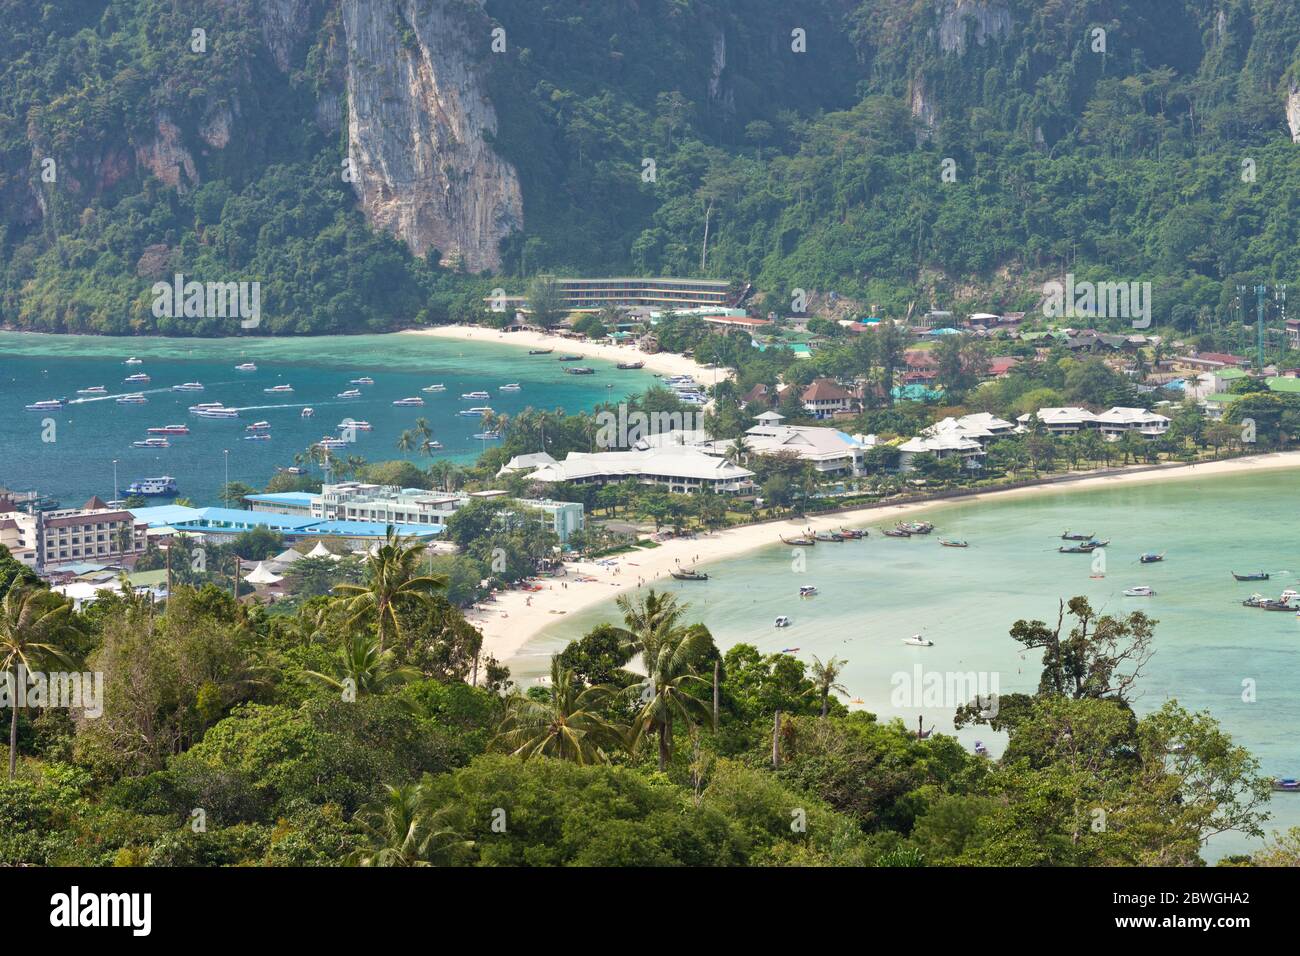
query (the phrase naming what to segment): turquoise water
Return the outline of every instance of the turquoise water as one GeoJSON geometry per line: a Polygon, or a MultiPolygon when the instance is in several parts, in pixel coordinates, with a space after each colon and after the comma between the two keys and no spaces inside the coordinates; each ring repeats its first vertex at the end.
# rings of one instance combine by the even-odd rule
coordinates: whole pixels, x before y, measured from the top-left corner
{"type": "Polygon", "coordinates": [[[259,487],[309,445],[326,435],[339,435],[338,425],[345,416],[371,422],[374,430],[357,432],[357,447],[340,452],[376,461],[406,457],[426,463],[428,459],[395,448],[399,433],[424,416],[446,449],[438,454],[459,461],[473,460],[485,445],[471,436],[482,429],[478,419],[457,416],[457,410],[481,404],[512,415],[527,407],[575,411],[645,388],[655,380],[649,372],[617,370],[610,362],[583,361],[598,374],[570,377],[552,356],[528,356],[524,348],[492,342],[470,343],[412,335],[375,335],[354,337],[186,339],[61,336],[0,332],[0,485],[20,490],[35,489],[76,506],[95,493],[108,500],[114,492],[113,462],[116,458],[119,490],[140,478],[166,474],[177,478],[180,494],[200,504],[215,504],[224,478],[225,450],[229,450],[229,480],[259,487]],[[190,425],[189,436],[170,436],[170,449],[134,449],[149,427],[176,423],[190,425]],[[218,401],[243,410],[237,420],[203,420],[188,414],[190,405],[218,401]],[[23,410],[27,403],[65,397],[73,403],[54,414],[23,410]],[[245,425],[263,419],[271,424],[270,441],[244,441],[245,425]],[[336,399],[354,377],[374,378],[359,400],[336,399]],[[138,390],[150,400],[143,406],[119,406],[113,398],[138,390]],[[408,396],[424,397],[425,407],[394,407],[391,401],[408,396]],[[122,381],[137,371],[151,375],[151,383],[137,388],[122,381]],[[488,401],[461,401],[460,394],[478,389],[492,393],[488,401]],[[172,384],[203,382],[204,392],[171,392],[172,384]],[[77,397],[78,389],[103,385],[108,397],[77,397]],[[291,383],[292,395],[268,396],[263,388],[291,383]],[[54,442],[42,441],[46,417],[55,419],[54,442]],[[422,387],[441,382],[445,393],[425,394],[422,387]],[[520,392],[499,392],[499,384],[522,384],[520,392]],[[235,372],[236,365],[252,361],[257,372],[235,372]],[[122,365],[130,355],[143,359],[143,365],[122,365]],[[300,418],[305,404],[316,410],[313,418],[300,418]]]}
{"type": "MultiPolygon", "coordinates": [[[[836,655],[848,661],[841,680],[865,710],[951,733],[952,700],[897,697],[896,686],[911,688],[916,665],[928,673],[984,674],[987,688],[1002,693],[1035,690],[1040,669],[1036,655],[1022,655],[1007,630],[1020,617],[1056,622],[1058,599],[1085,594],[1097,611],[1117,614],[1141,607],[1158,620],[1153,656],[1144,671],[1136,706],[1144,713],[1175,697],[1188,709],[1207,710],[1275,776],[1300,776],[1300,618],[1244,608],[1239,603],[1257,589],[1271,596],[1297,584],[1300,565],[1292,523],[1300,472],[1278,471],[1259,475],[1163,481],[1054,493],[1024,499],[944,504],[927,513],[939,528],[930,538],[886,539],[873,527],[870,539],[798,550],[776,545],[707,568],[712,578],[703,583],[667,583],[692,605],[688,617],[706,624],[723,647],[747,641],[768,654],[792,647],[803,661],[836,655]],[[1104,579],[1093,579],[1093,557],[1055,553],[1065,528],[1110,538],[1104,579]],[[1236,583],[1229,571],[1271,571],[1269,582],[1236,583]],[[1156,589],[1154,598],[1125,598],[1122,590],[1142,583],[1156,589]],[[1136,559],[1145,551],[1167,551],[1165,562],[1141,566],[1136,559]],[[935,642],[931,648],[905,646],[902,639],[919,632],[935,642]],[[938,537],[963,538],[972,544],[968,550],[942,548],[938,537]],[[796,590],[805,582],[818,586],[818,596],[800,600],[796,590]],[[777,630],[771,622],[782,613],[794,619],[791,627],[777,630]],[[808,563],[802,573],[791,568],[797,550],[808,563]],[[1255,701],[1243,702],[1244,682],[1253,682],[1255,701]]],[[[619,619],[611,602],[566,618],[529,644],[510,666],[522,682],[543,671],[549,654],[600,621],[619,619]]],[[[1300,825],[1300,794],[1277,794],[1269,829],[1300,825]]],[[[1005,742],[986,728],[966,728],[956,735],[970,746],[979,738],[996,754],[1005,742]]],[[[1231,833],[1212,842],[1210,856],[1250,849],[1251,841],[1231,833]]]]}

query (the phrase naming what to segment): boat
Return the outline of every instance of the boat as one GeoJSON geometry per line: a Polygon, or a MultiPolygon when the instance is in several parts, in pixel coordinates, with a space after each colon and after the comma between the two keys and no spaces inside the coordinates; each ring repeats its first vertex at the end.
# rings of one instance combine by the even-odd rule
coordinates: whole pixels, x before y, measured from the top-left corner
{"type": "Polygon", "coordinates": [[[472,417],[477,418],[487,414],[493,414],[494,412],[492,408],[485,406],[479,406],[461,410],[457,413],[462,417],[472,417]]]}
{"type": "Polygon", "coordinates": [[[143,360],[137,357],[132,356],[125,360],[123,364],[130,365],[138,365],[143,364],[143,360]]]}
{"type": "Polygon", "coordinates": [[[800,647],[796,646],[794,647],[782,648],[781,653],[786,654],[792,654],[797,653],[800,649],[800,647]]]}
{"type": "Polygon", "coordinates": [[[909,538],[913,535],[911,532],[901,528],[895,528],[893,529],[882,529],[882,532],[885,536],[893,538],[909,538]]]}
{"type": "Polygon", "coordinates": [[[292,385],[284,384],[262,389],[265,394],[289,394],[294,392],[292,385]]]}
{"type": "Polygon", "coordinates": [[[200,391],[204,391],[204,384],[197,382],[188,382],[172,386],[173,391],[187,392],[200,391]]]}
{"type": "Polygon", "coordinates": [[[243,440],[252,441],[269,441],[272,436],[267,432],[256,432],[254,433],[245,435],[243,440]]]}
{"type": "Polygon", "coordinates": [[[572,375],[590,375],[595,374],[595,369],[590,367],[573,366],[565,369],[566,373],[572,375]]]}
{"type": "Polygon", "coordinates": [[[780,615],[774,621],[774,627],[781,628],[790,626],[791,620],[788,616],[780,615]]]}
{"type": "Polygon", "coordinates": [[[975,741],[973,745],[973,752],[978,756],[989,756],[990,754],[988,747],[981,741],[975,741]]]}
{"type": "Polygon", "coordinates": [[[301,418],[311,418],[314,414],[314,409],[311,407],[304,407],[301,412],[300,415],[301,418]]]}
{"type": "Polygon", "coordinates": [[[580,361],[582,359],[582,355],[567,354],[559,357],[557,361],[564,362],[580,361]]]}
{"type": "Polygon", "coordinates": [[[832,532],[817,532],[814,536],[817,541],[832,542],[841,542],[845,540],[844,536],[838,532],[830,531],[832,532]]]}
{"type": "Polygon", "coordinates": [[[863,529],[852,529],[842,528],[839,532],[845,540],[853,540],[862,539],[868,537],[868,532],[863,529]]]}
{"type": "Polygon", "coordinates": [[[670,570],[671,576],[675,579],[685,581],[706,581],[710,578],[706,572],[699,572],[692,569],[670,570]]]}
{"type": "Polygon", "coordinates": [[[393,401],[392,404],[395,406],[407,407],[412,406],[425,406],[425,399],[418,397],[408,397],[393,401]]]}
{"type": "Polygon", "coordinates": [[[1078,544],[1080,545],[1064,546],[1058,547],[1058,552],[1064,554],[1090,554],[1096,547],[1086,544],[1078,544]]]}
{"type": "Polygon", "coordinates": [[[429,385],[421,390],[427,393],[434,393],[445,392],[446,386],[440,383],[429,385]]]}
{"type": "Polygon", "coordinates": [[[477,440],[499,440],[502,436],[499,431],[483,431],[485,432],[475,433],[472,437],[477,440]]]}
{"type": "Polygon", "coordinates": [[[1300,781],[1294,778],[1278,778],[1271,781],[1271,786],[1274,791],[1285,792],[1300,792],[1300,781]]]}
{"type": "Polygon", "coordinates": [[[547,348],[549,349],[535,349],[529,350],[528,355],[545,355],[550,354],[555,350],[547,348]]]}
{"type": "Polygon", "coordinates": [[[246,431],[254,432],[255,431],[263,431],[271,429],[270,423],[265,421],[261,421],[253,423],[246,426],[246,431]]]}
{"type": "Polygon", "coordinates": [[[431,440],[427,443],[427,447],[431,450],[440,450],[444,448],[444,444],[437,440],[431,440]]]}
{"type": "Polygon", "coordinates": [[[148,434],[171,435],[185,435],[190,433],[189,426],[182,424],[151,427],[147,429],[148,434]]]}
{"type": "Polygon", "coordinates": [[[356,379],[350,380],[349,384],[354,385],[363,385],[370,386],[375,384],[373,379],[367,376],[364,376],[356,379]]]}
{"type": "Polygon", "coordinates": [[[277,468],[277,472],[281,472],[289,475],[300,476],[307,474],[307,470],[304,468],[296,466],[291,466],[287,467],[277,468]]]}
{"type": "Polygon", "coordinates": [[[345,418],[336,427],[341,430],[347,429],[351,429],[359,431],[368,431],[372,430],[372,424],[363,420],[357,420],[349,418],[345,418]]]}
{"type": "Polygon", "coordinates": [[[336,395],[336,398],[344,399],[361,398],[361,392],[356,389],[348,389],[336,395]]]}
{"type": "Polygon", "coordinates": [[[636,370],[644,368],[644,361],[637,361],[635,362],[623,362],[617,363],[616,368],[623,370],[636,370]]]}
{"type": "Polygon", "coordinates": [[[816,542],[815,538],[803,536],[799,536],[792,538],[787,538],[780,535],[780,540],[785,544],[792,546],[808,547],[815,546],[816,542]]]}
{"type": "Polygon", "coordinates": [[[82,395],[99,395],[107,393],[107,389],[103,386],[95,386],[77,390],[77,394],[82,395]]]}
{"type": "Polygon", "coordinates": [[[252,372],[257,371],[257,366],[251,362],[247,362],[239,365],[235,366],[235,371],[252,372]]]}
{"type": "Polygon", "coordinates": [[[1294,611],[1298,609],[1287,600],[1266,598],[1257,593],[1242,602],[1242,606],[1271,611],[1294,611]]]}
{"type": "Polygon", "coordinates": [[[1262,571],[1254,573],[1238,574],[1235,570],[1232,574],[1235,580],[1244,582],[1247,581],[1266,581],[1270,579],[1270,574],[1262,571]]]}
{"type": "Polygon", "coordinates": [[[799,597],[808,597],[817,594],[817,587],[813,585],[804,585],[799,587],[799,597]]]}
{"type": "Polygon", "coordinates": [[[1154,596],[1156,593],[1150,586],[1142,585],[1123,589],[1123,595],[1127,597],[1137,597],[1154,596]]]}
{"type": "Polygon", "coordinates": [[[121,396],[116,399],[116,404],[134,404],[136,405],[148,403],[148,399],[142,394],[135,393],[121,396]]]}
{"type": "Polygon", "coordinates": [[[931,533],[934,529],[934,525],[927,521],[915,522],[899,523],[896,528],[917,535],[926,535],[931,533]]]}
{"type": "Polygon", "coordinates": [[[40,401],[26,405],[26,410],[47,411],[58,410],[64,408],[66,404],[66,399],[58,399],[54,400],[48,400],[40,401]]]}
{"type": "Polygon", "coordinates": [[[152,380],[149,375],[145,373],[137,373],[125,378],[123,382],[130,383],[148,383],[152,380]]]}
{"type": "Polygon", "coordinates": [[[933,646],[934,642],[926,638],[919,634],[916,634],[902,641],[906,645],[924,647],[928,647],[933,646]]]}
{"type": "Polygon", "coordinates": [[[329,449],[346,448],[350,443],[342,439],[330,436],[326,436],[316,443],[319,447],[329,449]]]}
{"type": "Polygon", "coordinates": [[[480,390],[460,394],[461,399],[466,400],[479,400],[488,399],[491,397],[489,392],[480,390]]]}
{"type": "Polygon", "coordinates": [[[957,540],[941,539],[940,542],[941,546],[952,548],[969,548],[969,543],[964,540],[957,540]]]}
{"type": "Polygon", "coordinates": [[[175,495],[178,489],[176,480],[169,476],[161,476],[161,477],[141,479],[130,484],[125,490],[127,495],[148,497],[159,496],[168,496],[175,495]]]}
{"type": "Polygon", "coordinates": [[[1162,562],[1166,553],[1155,553],[1149,552],[1141,555],[1139,559],[1141,564],[1162,562]]]}
{"type": "Polygon", "coordinates": [[[238,418],[238,410],[231,408],[219,407],[197,408],[191,408],[190,411],[197,417],[208,419],[233,419],[238,418]]]}
{"type": "Polygon", "coordinates": [[[165,438],[157,437],[159,438],[149,438],[133,442],[133,447],[140,448],[170,448],[170,442],[165,438]]]}
{"type": "Polygon", "coordinates": [[[1072,532],[1068,530],[1061,534],[1061,540],[1078,541],[1086,541],[1094,539],[1094,534],[1090,533],[1082,534],[1072,532]]]}
{"type": "Polygon", "coordinates": [[[497,387],[499,391],[508,392],[516,392],[521,391],[522,386],[514,382],[497,387]]]}

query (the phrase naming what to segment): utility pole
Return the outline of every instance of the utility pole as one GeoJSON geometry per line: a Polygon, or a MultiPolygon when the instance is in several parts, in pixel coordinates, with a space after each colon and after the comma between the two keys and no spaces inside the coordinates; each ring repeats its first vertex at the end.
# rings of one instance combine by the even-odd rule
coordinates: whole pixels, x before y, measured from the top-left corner
{"type": "Polygon", "coordinates": [[[1256,371],[1262,373],[1264,366],[1265,338],[1265,299],[1268,290],[1267,286],[1260,284],[1255,287],[1257,299],[1257,362],[1256,371]]]}

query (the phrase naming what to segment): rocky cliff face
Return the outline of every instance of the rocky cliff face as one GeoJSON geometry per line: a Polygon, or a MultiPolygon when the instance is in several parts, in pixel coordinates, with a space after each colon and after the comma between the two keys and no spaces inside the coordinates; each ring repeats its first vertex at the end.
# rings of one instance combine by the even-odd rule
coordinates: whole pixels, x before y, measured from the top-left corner
{"type": "Polygon", "coordinates": [[[1286,113],[1289,127],[1294,143],[1300,143],[1300,84],[1293,83],[1290,88],[1286,103],[1286,113]]]}
{"type": "Polygon", "coordinates": [[[499,267],[498,241],[523,225],[522,198],[516,171],[493,151],[486,139],[496,132],[497,117],[485,91],[483,58],[490,55],[490,22],[479,14],[483,0],[341,0],[341,22],[346,41],[346,118],[349,154],[356,172],[355,187],[369,222],[400,237],[417,256],[434,248],[472,272],[499,267]]]}
{"type": "Polygon", "coordinates": [[[939,5],[939,42],[944,52],[961,54],[965,52],[969,27],[973,26],[973,40],[982,47],[989,39],[996,39],[1010,33],[1012,25],[1011,11],[1002,4],[988,0],[947,0],[939,5]]]}

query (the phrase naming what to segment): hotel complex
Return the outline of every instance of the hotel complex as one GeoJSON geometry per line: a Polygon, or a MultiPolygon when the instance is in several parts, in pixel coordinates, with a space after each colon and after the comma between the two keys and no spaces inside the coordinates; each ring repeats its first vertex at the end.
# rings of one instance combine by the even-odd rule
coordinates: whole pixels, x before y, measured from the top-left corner
{"type": "MultiPolygon", "coordinates": [[[[571,311],[598,311],[608,307],[631,308],[641,307],[665,310],[705,308],[727,309],[734,305],[737,298],[732,282],[724,280],[631,277],[601,278],[597,279],[554,277],[550,279],[557,287],[564,307],[571,311]]],[[[504,302],[506,309],[527,308],[526,296],[509,296],[484,300],[495,307],[504,302]]]]}

